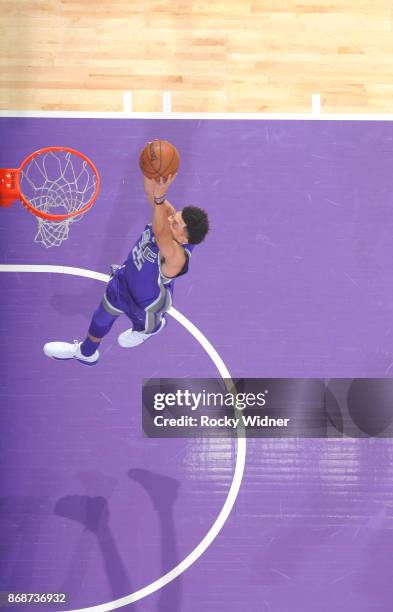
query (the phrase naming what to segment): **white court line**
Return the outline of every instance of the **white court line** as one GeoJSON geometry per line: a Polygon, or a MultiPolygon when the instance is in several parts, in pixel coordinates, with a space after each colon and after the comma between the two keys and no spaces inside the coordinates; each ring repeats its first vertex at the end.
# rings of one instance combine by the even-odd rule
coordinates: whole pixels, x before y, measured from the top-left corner
{"type": "Polygon", "coordinates": [[[319,93],[316,93],[312,94],[312,113],[313,117],[319,117],[321,114],[321,97],[319,93]]]}
{"type": "Polygon", "coordinates": [[[297,121],[376,121],[393,121],[393,114],[379,114],[375,113],[371,114],[363,113],[359,114],[347,113],[322,113],[318,116],[314,116],[312,112],[306,113],[204,113],[178,112],[157,112],[153,113],[133,112],[129,113],[121,112],[48,111],[26,110],[0,110],[0,118],[47,118],[60,119],[67,118],[104,119],[139,119],[152,120],[173,119],[182,120],[186,119],[209,120],[247,120],[270,121],[276,120],[297,121]]]}
{"type": "MultiPolygon", "coordinates": [[[[171,582],[197,561],[212,543],[226,522],[237,498],[243,477],[246,457],[246,437],[238,437],[237,446],[236,463],[232,482],[226,499],[217,518],[208,532],[192,552],[175,567],[155,581],[143,588],[122,598],[103,604],[66,612],[77,612],[86,611],[105,612],[116,609],[137,601],[155,592],[171,582]]],[[[69,274],[99,280],[106,283],[110,280],[108,275],[89,270],[65,266],[46,265],[0,264],[0,272],[29,272],[69,274]]],[[[230,374],[222,359],[208,340],[196,326],[181,313],[172,307],[168,313],[182,325],[201,344],[217,368],[222,378],[231,378],[230,374]]]]}
{"type": "Polygon", "coordinates": [[[132,91],[124,91],[123,94],[123,113],[128,115],[133,113],[132,112],[132,91]]]}
{"type": "Polygon", "coordinates": [[[66,266],[48,265],[11,264],[0,264],[0,272],[13,272],[46,273],[51,273],[66,274],[94,279],[107,283],[110,277],[106,274],[84,269],[66,266]]]}
{"type": "Polygon", "coordinates": [[[162,110],[164,114],[167,113],[171,113],[172,109],[172,95],[170,91],[164,91],[162,95],[162,99],[163,105],[162,110]]]}

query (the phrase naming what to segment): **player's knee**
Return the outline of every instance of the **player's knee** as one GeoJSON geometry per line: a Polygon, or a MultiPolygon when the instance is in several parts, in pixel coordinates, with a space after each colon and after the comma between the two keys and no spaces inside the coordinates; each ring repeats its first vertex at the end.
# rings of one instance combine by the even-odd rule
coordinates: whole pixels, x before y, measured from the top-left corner
{"type": "Polygon", "coordinates": [[[90,336],[101,338],[107,334],[110,330],[113,324],[117,318],[117,316],[111,314],[106,311],[102,304],[95,310],[93,315],[91,323],[88,331],[90,336]]]}

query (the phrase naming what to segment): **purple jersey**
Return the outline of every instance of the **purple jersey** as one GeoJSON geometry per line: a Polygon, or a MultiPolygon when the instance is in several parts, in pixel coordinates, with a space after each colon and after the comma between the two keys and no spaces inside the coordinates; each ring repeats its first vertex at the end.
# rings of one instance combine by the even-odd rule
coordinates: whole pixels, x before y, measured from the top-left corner
{"type": "MultiPolygon", "coordinates": [[[[152,228],[152,224],[147,224],[141,236],[135,244],[128,257],[125,263],[125,275],[129,289],[138,304],[143,305],[153,302],[157,297],[163,285],[173,293],[173,279],[165,277],[161,269],[162,261],[152,228]]],[[[183,245],[186,255],[186,262],[182,270],[177,276],[187,273],[189,260],[194,245],[183,245]]]]}
{"type": "MultiPolygon", "coordinates": [[[[111,307],[116,310],[126,313],[135,325],[142,326],[147,333],[152,333],[160,324],[163,314],[170,308],[172,301],[174,279],[166,277],[161,270],[162,258],[152,228],[152,224],[147,224],[142,234],[133,247],[124,264],[115,273],[108,285],[106,294],[108,311],[111,307]]],[[[186,262],[177,277],[187,273],[193,245],[183,245],[186,256],[186,262]]]]}

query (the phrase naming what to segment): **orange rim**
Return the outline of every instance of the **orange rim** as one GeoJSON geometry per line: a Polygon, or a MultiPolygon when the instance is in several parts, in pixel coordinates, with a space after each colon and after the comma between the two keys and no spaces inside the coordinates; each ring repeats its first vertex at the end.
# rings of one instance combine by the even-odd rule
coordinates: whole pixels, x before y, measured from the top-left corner
{"type": "Polygon", "coordinates": [[[99,195],[100,187],[100,177],[97,169],[91,160],[87,156],[80,152],[71,148],[51,146],[36,151],[29,155],[22,163],[18,170],[17,179],[17,188],[19,192],[19,197],[29,212],[43,219],[55,221],[60,221],[78,216],[87,211],[94,203],[99,195]],[[92,197],[86,205],[79,210],[66,214],[55,215],[43,212],[33,207],[25,197],[21,191],[20,186],[19,176],[23,169],[32,159],[49,151],[64,151],[75,155],[85,160],[94,173],[96,178],[96,190],[92,197]]]}

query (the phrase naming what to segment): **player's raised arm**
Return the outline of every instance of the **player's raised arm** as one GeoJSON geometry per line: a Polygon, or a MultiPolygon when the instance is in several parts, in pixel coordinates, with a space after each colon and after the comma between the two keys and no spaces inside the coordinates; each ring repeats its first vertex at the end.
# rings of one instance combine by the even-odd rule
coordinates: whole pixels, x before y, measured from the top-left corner
{"type": "Polygon", "coordinates": [[[162,177],[152,186],[152,190],[154,206],[152,229],[161,254],[164,259],[164,263],[165,273],[170,276],[176,275],[185,263],[185,255],[184,250],[178,241],[174,239],[174,235],[169,216],[172,220],[173,224],[177,224],[176,216],[179,215],[172,206],[166,199],[166,193],[169,187],[176,177],[170,175],[165,181],[162,177]]]}
{"type": "Polygon", "coordinates": [[[169,222],[169,216],[175,212],[174,207],[167,201],[166,196],[167,190],[175,179],[176,175],[170,175],[166,180],[161,177],[158,181],[152,180],[151,191],[154,205],[152,226],[153,232],[161,250],[161,244],[166,253],[161,253],[165,256],[169,255],[168,251],[171,249],[173,250],[175,246],[169,222]]]}
{"type": "MultiPolygon", "coordinates": [[[[171,236],[171,233],[168,218],[169,215],[174,213],[175,211],[174,207],[167,201],[166,194],[170,186],[178,175],[169,175],[167,179],[161,178],[157,181],[153,179],[150,179],[151,185],[148,187],[153,200],[153,231],[156,237],[161,234],[166,233],[171,236]]],[[[145,183],[150,180],[145,178],[145,183]]]]}
{"type": "MultiPolygon", "coordinates": [[[[153,209],[155,208],[154,195],[158,182],[154,179],[150,179],[143,175],[144,187],[145,192],[148,200],[153,209]]],[[[175,209],[171,203],[166,199],[163,204],[163,207],[166,212],[168,216],[174,213],[175,209]]],[[[168,183],[164,183],[167,185],[166,189],[168,189],[169,185],[168,183]]],[[[173,181],[175,177],[171,180],[173,181]]]]}

